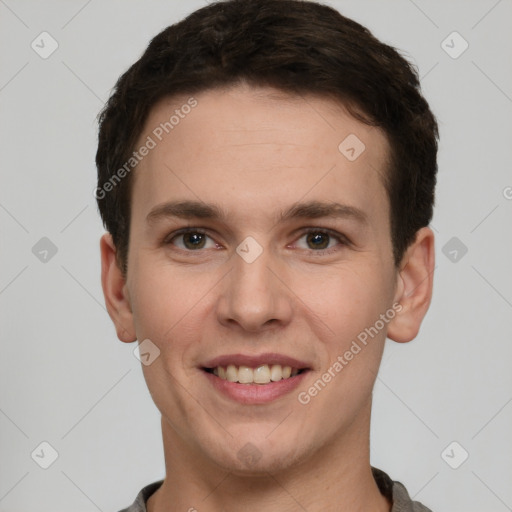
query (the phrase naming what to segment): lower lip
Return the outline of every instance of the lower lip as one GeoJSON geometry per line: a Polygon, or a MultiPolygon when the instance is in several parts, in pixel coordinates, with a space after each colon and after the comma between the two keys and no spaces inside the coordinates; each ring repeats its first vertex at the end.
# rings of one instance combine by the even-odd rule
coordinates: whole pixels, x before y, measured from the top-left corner
{"type": "Polygon", "coordinates": [[[203,374],[207,377],[215,389],[231,399],[243,404],[249,404],[253,405],[269,403],[289,393],[298,387],[308,372],[304,371],[296,376],[281,380],[276,382],[271,382],[267,384],[244,384],[232,382],[220,378],[211,373],[202,370],[203,374]]]}

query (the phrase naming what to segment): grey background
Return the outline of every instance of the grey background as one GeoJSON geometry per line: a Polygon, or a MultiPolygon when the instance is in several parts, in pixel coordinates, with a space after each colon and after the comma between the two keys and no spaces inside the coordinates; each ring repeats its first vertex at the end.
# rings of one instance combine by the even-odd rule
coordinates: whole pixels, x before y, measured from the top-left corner
{"type": "MultiPolygon", "coordinates": [[[[137,59],[153,35],[206,2],[200,1],[56,1],[0,0],[0,138],[1,144],[0,231],[2,239],[0,277],[1,351],[0,365],[0,511],[116,511],[132,502],[139,488],[164,476],[159,416],[144,383],[133,345],[119,343],[104,307],[100,283],[99,238],[103,231],[92,192],[95,184],[96,117],[118,75],[137,59]],[[58,50],[43,60],[30,45],[45,30],[58,42],[58,50]],[[38,465],[50,461],[51,449],[38,446],[46,440],[59,455],[47,470],[38,465]],[[58,252],[43,253],[50,239],[58,252]]],[[[511,1],[354,0],[328,2],[345,14],[368,26],[378,37],[399,48],[417,64],[425,94],[439,120],[441,132],[437,202],[432,226],[437,235],[434,300],[416,341],[403,345],[388,342],[376,387],[372,432],[372,463],[406,485],[411,494],[437,512],[500,512],[512,509],[512,371],[511,315],[512,311],[512,187],[512,130],[511,1]],[[459,52],[463,43],[459,36],[443,41],[455,30],[470,44],[467,50],[455,59],[444,50],[459,52]],[[470,457],[456,469],[448,466],[460,464],[466,450],[470,457]]]]}

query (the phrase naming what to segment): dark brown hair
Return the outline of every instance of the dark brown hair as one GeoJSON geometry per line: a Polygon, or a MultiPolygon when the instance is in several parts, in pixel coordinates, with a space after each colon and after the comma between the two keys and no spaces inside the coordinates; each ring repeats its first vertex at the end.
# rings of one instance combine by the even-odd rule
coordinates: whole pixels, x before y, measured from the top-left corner
{"type": "Polygon", "coordinates": [[[111,234],[116,247],[119,266],[126,274],[130,226],[132,174],[127,166],[151,108],[164,97],[195,93],[242,82],[257,86],[270,86],[292,94],[324,96],[342,102],[359,121],[382,128],[390,143],[391,151],[384,181],[390,204],[391,237],[395,264],[399,265],[405,249],[414,241],[417,231],[432,220],[437,168],[437,122],[421,92],[416,69],[393,48],[377,40],[369,30],[330,7],[311,1],[289,0],[222,0],[199,9],[180,22],[169,27],[153,38],[141,58],[120,77],[111,96],[99,117],[99,140],[96,158],[98,173],[97,201],[104,226],[111,234]]]}

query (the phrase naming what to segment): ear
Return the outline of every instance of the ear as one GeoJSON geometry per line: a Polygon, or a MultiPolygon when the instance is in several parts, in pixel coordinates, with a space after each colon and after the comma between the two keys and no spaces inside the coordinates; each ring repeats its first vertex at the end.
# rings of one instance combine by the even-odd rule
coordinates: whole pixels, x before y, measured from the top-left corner
{"type": "Polygon", "coordinates": [[[417,336],[422,321],[429,307],[431,301],[433,288],[433,275],[435,263],[434,240],[434,234],[430,228],[424,227],[417,232],[415,240],[407,249],[402,260],[397,277],[397,284],[395,298],[395,303],[400,303],[402,308],[388,325],[387,337],[397,342],[403,343],[411,341],[417,336]]]}
{"type": "Polygon", "coordinates": [[[115,326],[118,338],[125,343],[136,341],[136,338],[129,296],[126,284],[126,280],[123,276],[116,259],[116,249],[110,233],[107,233],[102,236],[100,241],[101,261],[102,270],[101,275],[102,288],[108,313],[115,326]]]}

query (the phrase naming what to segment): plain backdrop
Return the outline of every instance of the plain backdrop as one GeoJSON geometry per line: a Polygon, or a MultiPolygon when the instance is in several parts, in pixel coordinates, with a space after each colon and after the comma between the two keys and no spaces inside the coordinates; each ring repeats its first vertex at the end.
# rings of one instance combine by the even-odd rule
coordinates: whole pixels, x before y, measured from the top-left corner
{"type": "MultiPolygon", "coordinates": [[[[103,231],[93,195],[95,183],[96,118],[118,76],[140,56],[152,36],[206,3],[202,0],[173,1],[111,0],[0,0],[0,228],[1,238],[0,295],[1,337],[0,376],[0,512],[116,511],[131,503],[141,487],[164,476],[159,416],[145,385],[134,347],[118,341],[104,305],[100,282],[99,239],[103,231]],[[59,45],[46,59],[40,55],[59,45]],[[59,455],[47,469],[40,467],[59,455]]],[[[372,424],[371,463],[405,484],[411,495],[437,512],[504,512],[512,509],[512,334],[512,171],[512,58],[512,0],[407,0],[341,1],[326,2],[369,28],[384,41],[395,46],[417,65],[425,94],[439,120],[441,133],[437,201],[432,226],[436,234],[436,265],[433,303],[415,342],[401,345],[388,341],[376,386],[372,424]]]]}

